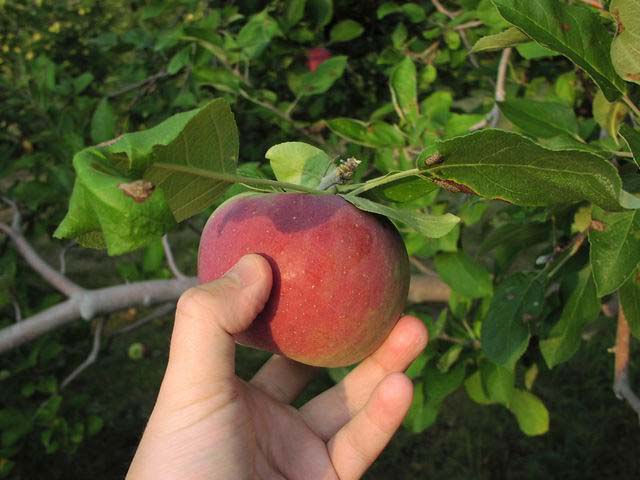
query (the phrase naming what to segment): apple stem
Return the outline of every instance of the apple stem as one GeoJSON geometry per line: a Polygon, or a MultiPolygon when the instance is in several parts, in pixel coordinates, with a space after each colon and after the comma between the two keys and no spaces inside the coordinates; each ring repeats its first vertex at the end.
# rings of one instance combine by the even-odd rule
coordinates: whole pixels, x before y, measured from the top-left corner
{"type": "Polygon", "coordinates": [[[152,166],[174,171],[186,173],[198,176],[229,183],[239,183],[256,186],[266,186],[288,190],[320,195],[325,194],[329,194],[330,192],[325,191],[314,188],[296,184],[261,178],[246,177],[230,173],[217,172],[190,166],[171,164],[160,162],[156,162],[152,166]]]}
{"type": "Polygon", "coordinates": [[[327,174],[323,177],[317,189],[330,192],[335,192],[336,186],[344,184],[350,181],[361,162],[354,157],[351,157],[346,160],[342,160],[339,165],[334,168],[327,174]]]}

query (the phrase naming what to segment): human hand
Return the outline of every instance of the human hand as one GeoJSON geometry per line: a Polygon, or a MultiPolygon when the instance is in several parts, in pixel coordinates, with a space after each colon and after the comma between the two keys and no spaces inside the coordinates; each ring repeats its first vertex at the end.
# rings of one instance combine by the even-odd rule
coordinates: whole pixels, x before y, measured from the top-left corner
{"type": "Polygon", "coordinates": [[[247,384],[235,375],[235,343],[232,336],[246,329],[263,307],[270,293],[272,278],[268,262],[260,255],[246,255],[222,279],[190,289],[179,299],[171,344],[168,364],[157,401],[127,476],[129,480],[164,479],[259,479],[350,480],[360,478],[380,453],[399,426],[411,403],[413,389],[411,381],[402,373],[427,344],[427,332],[421,320],[408,316],[402,317],[382,346],[347,375],[340,383],[311,400],[298,410],[290,406],[317,369],[274,355],[247,384]]]}

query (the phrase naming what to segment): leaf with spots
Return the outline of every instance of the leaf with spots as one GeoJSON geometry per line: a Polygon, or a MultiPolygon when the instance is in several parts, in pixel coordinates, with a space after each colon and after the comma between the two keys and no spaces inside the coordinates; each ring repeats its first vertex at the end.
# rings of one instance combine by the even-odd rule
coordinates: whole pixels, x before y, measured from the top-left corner
{"type": "Polygon", "coordinates": [[[55,233],[56,238],[73,238],[84,246],[108,249],[109,255],[121,254],[145,245],[174,226],[176,221],[181,221],[209,207],[226,189],[233,180],[211,178],[194,172],[214,173],[229,176],[235,175],[238,155],[238,131],[231,111],[225,100],[215,100],[200,108],[175,115],[149,130],[123,135],[113,142],[83,150],[74,156],[73,162],[76,178],[68,212],[55,233]]]}
{"type": "Polygon", "coordinates": [[[613,65],[618,74],[624,79],[628,81],[640,84],[640,2],[637,0],[612,0],[609,9],[616,22],[617,28],[616,35],[611,44],[611,57],[613,65]]]}
{"type": "Polygon", "coordinates": [[[467,187],[480,196],[491,199],[498,199],[522,206],[548,206],[589,201],[609,211],[620,211],[626,208],[640,208],[640,200],[622,190],[622,182],[615,167],[602,157],[582,150],[553,150],[546,148],[519,134],[493,129],[487,129],[435,143],[435,150],[441,155],[442,161],[426,168],[426,172],[437,178],[453,182],[467,187]]]}

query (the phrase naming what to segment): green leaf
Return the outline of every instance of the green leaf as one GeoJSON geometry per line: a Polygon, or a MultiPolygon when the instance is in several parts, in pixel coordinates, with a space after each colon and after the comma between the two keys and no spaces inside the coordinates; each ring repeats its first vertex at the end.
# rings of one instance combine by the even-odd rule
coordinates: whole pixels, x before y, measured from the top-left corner
{"type": "Polygon", "coordinates": [[[400,7],[396,3],[392,2],[386,2],[379,6],[376,12],[377,19],[380,20],[389,15],[401,11],[400,7]]]}
{"type": "Polygon", "coordinates": [[[479,298],[491,296],[493,289],[491,276],[487,270],[473,261],[468,255],[461,251],[454,253],[441,253],[435,257],[435,267],[441,279],[455,291],[468,298],[479,298]]]}
{"type": "Polygon", "coordinates": [[[405,57],[391,72],[389,84],[392,96],[394,106],[398,114],[403,120],[412,125],[417,121],[418,113],[416,68],[411,58],[405,57]]]}
{"type": "Polygon", "coordinates": [[[464,384],[466,392],[470,399],[479,404],[484,405],[488,405],[496,403],[488,397],[484,389],[483,385],[480,370],[468,377],[464,384]]]}
{"type": "Polygon", "coordinates": [[[314,72],[307,72],[300,78],[299,83],[294,93],[299,96],[307,96],[316,95],[324,93],[331,88],[335,81],[339,79],[343,74],[347,63],[347,56],[335,56],[321,63],[314,72]]]}
{"type": "Polygon", "coordinates": [[[190,53],[192,49],[191,44],[176,53],[171,59],[167,67],[167,74],[174,75],[190,62],[190,53]]]}
{"type": "Polygon", "coordinates": [[[295,26],[303,17],[306,4],[306,0],[287,0],[285,10],[284,20],[288,28],[295,26]]]}
{"type": "Polygon", "coordinates": [[[73,79],[73,85],[74,93],[77,95],[81,94],[94,80],[94,76],[88,72],[86,72],[73,79]]]}
{"type": "Polygon", "coordinates": [[[557,0],[491,0],[504,18],[537,42],[564,55],[586,71],[604,92],[608,99],[613,101],[625,92],[626,87],[624,82],[616,73],[611,62],[610,53],[611,37],[603,26],[597,14],[584,7],[567,5],[557,0]]]}
{"type": "Polygon", "coordinates": [[[406,177],[372,188],[367,191],[367,196],[375,200],[380,200],[401,203],[409,202],[425,196],[437,189],[438,186],[426,178],[421,176],[417,176],[406,177]]]}
{"type": "Polygon", "coordinates": [[[409,2],[402,5],[400,9],[405,15],[412,23],[419,23],[425,20],[426,16],[424,9],[422,6],[416,3],[409,2]]]}
{"type": "Polygon", "coordinates": [[[524,273],[520,272],[509,277],[498,286],[491,301],[487,315],[482,324],[481,335],[482,349],[488,358],[498,365],[513,369],[517,361],[527,349],[530,337],[529,322],[541,314],[544,303],[545,284],[543,276],[533,272],[524,273]]]}
{"type": "Polygon", "coordinates": [[[410,431],[414,433],[421,433],[435,423],[442,404],[442,401],[429,401],[425,400],[425,385],[423,381],[418,381],[414,388],[414,393],[411,405],[403,421],[403,425],[410,431]]]}
{"type": "Polygon", "coordinates": [[[436,143],[436,149],[442,157],[442,162],[429,167],[427,171],[439,178],[450,180],[467,187],[482,197],[502,200],[522,206],[544,206],[578,202],[587,200],[609,210],[622,210],[622,206],[635,208],[640,202],[622,191],[620,178],[615,167],[601,157],[587,152],[575,150],[550,150],[519,134],[497,130],[488,129],[436,143]]]}
{"type": "Polygon", "coordinates": [[[331,30],[330,35],[330,43],[337,43],[350,41],[361,36],[364,31],[364,27],[359,23],[353,20],[347,19],[337,23],[331,30]]]}
{"type": "Polygon", "coordinates": [[[393,220],[403,223],[429,238],[438,238],[443,236],[450,232],[461,219],[449,213],[442,215],[431,215],[423,213],[418,213],[380,204],[359,196],[340,195],[345,199],[361,210],[369,212],[383,215],[393,220]]]}
{"type": "Polygon", "coordinates": [[[597,291],[599,298],[618,289],[629,277],[640,260],[640,210],[616,213],[607,212],[595,207],[592,212],[592,218],[600,223],[600,227],[591,229],[589,233],[590,253],[590,258],[597,291]]]}
{"type": "Polygon", "coordinates": [[[517,51],[523,58],[528,60],[544,58],[558,56],[559,54],[555,51],[545,47],[534,41],[520,44],[515,47],[517,51]]]}
{"type": "Polygon", "coordinates": [[[100,143],[114,138],[116,126],[117,118],[107,98],[103,98],[98,104],[91,121],[91,138],[94,143],[100,143]]]}
{"type": "Polygon", "coordinates": [[[596,121],[614,140],[618,145],[618,130],[628,112],[628,109],[626,105],[620,101],[610,102],[607,100],[602,92],[599,89],[594,98],[592,105],[593,116],[596,121]]]}
{"type": "Polygon", "coordinates": [[[624,139],[633,155],[633,159],[637,166],[640,167],[640,132],[636,130],[625,124],[621,124],[619,131],[620,136],[624,139]]]}
{"type": "Polygon", "coordinates": [[[250,20],[244,25],[238,34],[237,39],[238,46],[242,48],[245,56],[250,59],[255,58],[261,54],[267,47],[275,36],[283,36],[276,21],[268,15],[267,10],[264,11],[252,16],[250,20]]]}
{"type": "Polygon", "coordinates": [[[333,16],[333,0],[307,0],[307,10],[309,17],[313,22],[317,29],[321,29],[330,23],[333,16]]]}
{"type": "Polygon", "coordinates": [[[623,79],[640,85],[640,3],[636,0],[612,0],[609,7],[611,13],[615,19],[617,24],[617,34],[611,44],[611,60],[616,71],[623,79]]]}
{"type": "Polygon", "coordinates": [[[372,148],[383,147],[400,147],[405,145],[405,139],[401,131],[397,126],[381,121],[376,121],[368,123],[348,118],[336,118],[327,121],[327,125],[333,132],[349,141],[372,148]]]}
{"type": "Polygon", "coordinates": [[[510,404],[515,390],[515,374],[514,370],[497,365],[489,361],[481,364],[480,373],[482,384],[486,393],[486,397],[492,402],[500,403],[506,406],[510,404]]]}
{"type": "Polygon", "coordinates": [[[334,165],[332,161],[325,152],[311,145],[300,142],[287,142],[273,146],[267,151],[265,156],[268,159],[276,177],[279,181],[314,187],[320,185],[322,179],[334,165]]]}
{"type": "Polygon", "coordinates": [[[548,411],[540,399],[531,393],[523,390],[515,389],[509,409],[515,416],[522,432],[529,436],[541,435],[547,432],[549,428],[549,415],[548,411]]]}
{"type": "Polygon", "coordinates": [[[529,37],[516,27],[510,27],[508,29],[496,34],[486,36],[479,39],[474,45],[471,51],[471,53],[488,51],[499,50],[526,42],[530,41],[529,37]]]}
{"type": "Polygon", "coordinates": [[[636,338],[640,339],[640,268],[636,268],[634,273],[622,286],[619,291],[619,297],[621,306],[624,312],[631,331],[636,338]]]}
{"type": "Polygon", "coordinates": [[[520,128],[526,133],[541,138],[548,138],[563,134],[567,134],[574,137],[578,137],[578,121],[573,109],[563,104],[550,102],[542,102],[528,99],[518,98],[514,98],[498,103],[501,112],[513,123],[520,128]]]}
{"type": "Polygon", "coordinates": [[[58,238],[73,238],[86,247],[107,248],[110,255],[115,255],[130,251],[145,245],[174,226],[176,220],[181,221],[209,207],[226,189],[230,182],[205,177],[198,173],[184,172],[194,168],[206,172],[235,173],[238,154],[238,132],[230,109],[225,100],[215,100],[200,108],[175,115],[149,130],[124,135],[109,146],[87,148],[74,156],[73,164],[77,176],[70,202],[69,211],[54,234],[58,238]],[[140,191],[130,189],[138,186],[140,191]]]}
{"type": "Polygon", "coordinates": [[[580,346],[582,329],[589,323],[596,319],[600,310],[600,303],[597,297],[591,269],[587,267],[578,274],[575,285],[566,301],[559,320],[552,328],[548,337],[540,342],[540,350],[549,368],[553,367],[570,359],[578,350],[580,346]]]}

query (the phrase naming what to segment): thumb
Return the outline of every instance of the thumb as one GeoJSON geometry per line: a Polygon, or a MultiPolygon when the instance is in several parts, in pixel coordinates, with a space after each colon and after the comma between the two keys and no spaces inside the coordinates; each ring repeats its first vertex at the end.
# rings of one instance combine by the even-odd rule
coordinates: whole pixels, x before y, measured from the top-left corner
{"type": "Polygon", "coordinates": [[[255,254],[245,256],[220,279],[187,290],[178,301],[166,376],[178,381],[182,386],[193,385],[230,378],[235,375],[235,342],[231,336],[247,329],[257,315],[263,309],[271,291],[272,277],[270,265],[264,257],[255,254]]]}

